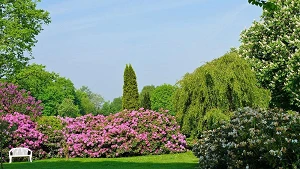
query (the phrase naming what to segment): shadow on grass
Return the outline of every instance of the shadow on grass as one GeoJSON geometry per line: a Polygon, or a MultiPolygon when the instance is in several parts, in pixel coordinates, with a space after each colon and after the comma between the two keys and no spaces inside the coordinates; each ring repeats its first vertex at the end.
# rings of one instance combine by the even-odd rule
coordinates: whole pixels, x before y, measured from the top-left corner
{"type": "Polygon", "coordinates": [[[152,162],[154,163],[146,162],[130,162],[108,161],[92,162],[70,161],[65,161],[61,160],[61,161],[39,161],[31,163],[19,162],[8,164],[7,163],[4,165],[4,169],[98,169],[96,168],[103,169],[195,169],[198,165],[194,163],[158,163],[152,162]]]}

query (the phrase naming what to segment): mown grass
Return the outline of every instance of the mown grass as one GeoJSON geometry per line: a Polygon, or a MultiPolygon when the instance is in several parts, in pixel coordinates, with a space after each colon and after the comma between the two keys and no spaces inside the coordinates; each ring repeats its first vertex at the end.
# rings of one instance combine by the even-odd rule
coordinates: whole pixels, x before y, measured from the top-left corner
{"type": "Polygon", "coordinates": [[[135,157],[117,158],[72,158],[68,160],[57,158],[53,159],[39,160],[33,161],[32,163],[28,162],[22,162],[4,163],[4,169],[98,169],[96,168],[103,169],[194,169],[197,167],[198,159],[194,156],[192,152],[189,152],[177,154],[158,155],[142,156],[135,157]]]}

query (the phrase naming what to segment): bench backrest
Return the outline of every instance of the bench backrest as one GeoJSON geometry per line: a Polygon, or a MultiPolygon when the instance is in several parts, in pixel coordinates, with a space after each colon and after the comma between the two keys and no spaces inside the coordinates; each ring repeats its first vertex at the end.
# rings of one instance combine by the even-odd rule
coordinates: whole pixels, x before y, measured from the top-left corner
{"type": "Polygon", "coordinates": [[[13,148],[9,151],[9,155],[30,155],[32,151],[30,149],[26,148],[23,148],[19,147],[17,148],[13,148]]]}

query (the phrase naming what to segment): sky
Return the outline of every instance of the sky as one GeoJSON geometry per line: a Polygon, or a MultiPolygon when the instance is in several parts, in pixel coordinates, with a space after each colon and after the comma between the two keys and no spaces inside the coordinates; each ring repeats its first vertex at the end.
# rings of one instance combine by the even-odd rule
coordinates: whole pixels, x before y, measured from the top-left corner
{"type": "Polygon", "coordinates": [[[239,47],[239,36],[241,31],[249,27],[254,20],[259,20],[262,11],[260,7],[250,5],[247,0],[42,0],[37,7],[46,10],[50,13],[52,23],[43,26],[44,30],[37,36],[38,42],[33,50],[34,61],[30,62],[45,65],[47,71],[55,72],[71,80],[76,88],[87,86],[95,93],[101,94],[107,100],[111,100],[122,95],[123,75],[126,64],[131,64],[136,73],[139,92],[145,85],[153,85],[158,86],[165,83],[173,85],[187,73],[190,73],[205,63],[222,56],[233,47],[239,47]]]}

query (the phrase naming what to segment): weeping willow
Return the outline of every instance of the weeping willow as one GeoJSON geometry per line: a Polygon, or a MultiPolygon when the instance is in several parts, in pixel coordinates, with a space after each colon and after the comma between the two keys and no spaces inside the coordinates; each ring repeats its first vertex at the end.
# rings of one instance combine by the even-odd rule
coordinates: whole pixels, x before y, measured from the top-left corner
{"type": "Polygon", "coordinates": [[[269,91],[259,87],[255,75],[251,70],[250,66],[243,58],[239,57],[236,52],[232,51],[219,58],[212,61],[198,68],[192,73],[188,73],[179,81],[177,83],[178,88],[175,93],[174,102],[174,108],[176,113],[176,117],[181,126],[182,131],[186,136],[195,137],[199,135],[203,129],[203,120],[206,113],[213,109],[219,109],[225,114],[236,110],[239,108],[248,106],[255,108],[260,107],[264,108],[268,106],[270,99],[270,93],[269,91]]]}

